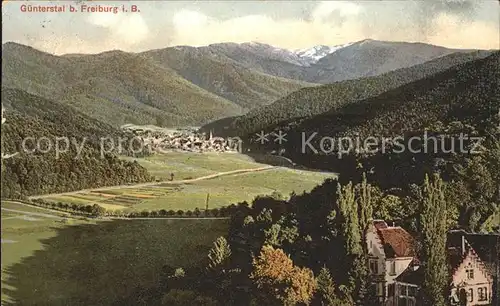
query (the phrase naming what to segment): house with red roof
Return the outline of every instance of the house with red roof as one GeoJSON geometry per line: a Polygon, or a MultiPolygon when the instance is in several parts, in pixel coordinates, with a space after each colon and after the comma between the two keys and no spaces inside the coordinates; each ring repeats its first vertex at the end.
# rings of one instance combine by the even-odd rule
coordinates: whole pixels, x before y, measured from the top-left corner
{"type": "MultiPolygon", "coordinates": [[[[373,220],[367,230],[366,237],[372,286],[381,305],[388,306],[416,306],[418,292],[423,279],[423,269],[420,265],[416,252],[416,242],[412,235],[401,227],[393,225],[389,226],[384,220],[373,220]]],[[[498,305],[500,265],[500,234],[476,234],[459,231],[449,231],[447,238],[447,251],[450,280],[450,289],[449,304],[459,306],[471,305],[478,306],[489,306],[498,305]]]]}
{"type": "Polygon", "coordinates": [[[384,220],[374,220],[368,227],[366,235],[366,239],[369,261],[369,266],[373,289],[377,296],[380,303],[384,305],[416,305],[416,299],[418,286],[411,282],[411,275],[419,269],[419,263],[416,252],[416,241],[406,230],[399,226],[389,226],[384,220]]]}

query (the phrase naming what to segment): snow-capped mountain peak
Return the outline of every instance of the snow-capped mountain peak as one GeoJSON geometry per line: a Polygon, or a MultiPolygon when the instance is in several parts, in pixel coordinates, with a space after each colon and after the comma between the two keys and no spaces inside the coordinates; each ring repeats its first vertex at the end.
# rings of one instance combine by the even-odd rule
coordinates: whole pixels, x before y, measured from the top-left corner
{"type": "Polygon", "coordinates": [[[333,46],[319,45],[309,48],[301,49],[294,51],[295,54],[301,58],[308,61],[310,63],[316,63],[322,58],[338,50],[348,46],[352,44],[353,43],[348,43],[346,44],[333,46]]]}

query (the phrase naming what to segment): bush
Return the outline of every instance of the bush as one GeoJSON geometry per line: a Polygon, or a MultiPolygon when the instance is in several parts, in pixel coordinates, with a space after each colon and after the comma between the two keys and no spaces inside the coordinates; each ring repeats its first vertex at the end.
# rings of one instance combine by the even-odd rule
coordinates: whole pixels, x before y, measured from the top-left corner
{"type": "Polygon", "coordinates": [[[197,217],[199,217],[201,215],[201,211],[197,208],[195,208],[194,212],[193,210],[193,215],[197,217]]]}
{"type": "Polygon", "coordinates": [[[214,217],[218,217],[222,215],[221,214],[220,209],[216,208],[215,208],[213,209],[212,210],[212,214],[214,217]]]}

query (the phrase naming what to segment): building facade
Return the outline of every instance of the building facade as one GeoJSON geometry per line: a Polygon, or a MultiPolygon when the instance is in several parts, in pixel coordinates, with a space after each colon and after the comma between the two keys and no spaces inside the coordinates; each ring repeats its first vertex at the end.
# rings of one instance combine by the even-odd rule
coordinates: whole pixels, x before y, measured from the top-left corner
{"type": "Polygon", "coordinates": [[[367,230],[366,237],[370,273],[373,290],[376,294],[378,300],[381,305],[406,305],[411,306],[415,305],[416,294],[418,290],[418,286],[406,282],[402,279],[398,279],[404,272],[417,270],[419,268],[415,250],[415,241],[411,235],[405,230],[398,226],[389,226],[384,220],[374,220],[369,226],[367,230]]]}

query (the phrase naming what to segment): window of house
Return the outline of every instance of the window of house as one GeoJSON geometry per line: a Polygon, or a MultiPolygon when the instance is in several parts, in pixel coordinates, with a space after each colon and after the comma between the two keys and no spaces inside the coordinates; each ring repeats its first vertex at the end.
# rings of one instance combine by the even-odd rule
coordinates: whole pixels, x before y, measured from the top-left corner
{"type": "Polygon", "coordinates": [[[389,266],[389,274],[391,275],[395,275],[396,273],[396,262],[394,261],[390,261],[389,266]]]}
{"type": "Polygon", "coordinates": [[[474,289],[469,289],[468,291],[468,295],[467,293],[469,300],[469,302],[473,302],[474,301],[473,290],[474,289]]]}
{"type": "Polygon", "coordinates": [[[409,286],[405,285],[401,285],[403,284],[399,285],[399,295],[402,296],[406,296],[408,295],[407,288],[409,286]]]}
{"type": "Polygon", "coordinates": [[[487,287],[481,287],[483,288],[478,288],[478,300],[481,301],[486,301],[487,299],[487,287]]]}
{"type": "Polygon", "coordinates": [[[417,296],[417,287],[411,286],[409,286],[408,289],[408,296],[414,297],[417,296]]]}
{"type": "Polygon", "coordinates": [[[406,298],[402,297],[398,297],[397,300],[397,305],[406,306],[408,306],[408,300],[406,298]]]}
{"type": "Polygon", "coordinates": [[[470,280],[474,278],[474,270],[472,269],[466,269],[466,274],[468,279],[470,280]]]}
{"type": "Polygon", "coordinates": [[[378,264],[377,260],[370,260],[370,269],[371,273],[376,274],[378,274],[378,264]]]}
{"type": "Polygon", "coordinates": [[[395,284],[393,283],[391,284],[389,284],[388,287],[388,297],[393,297],[395,294],[395,284]]]}
{"type": "Polygon", "coordinates": [[[385,296],[386,292],[385,291],[385,285],[383,283],[379,283],[378,286],[378,295],[381,296],[385,296]]]}

